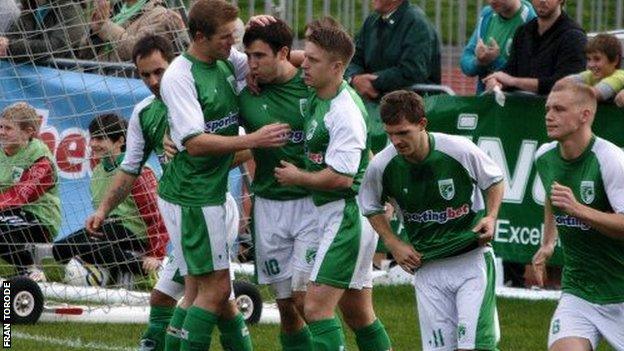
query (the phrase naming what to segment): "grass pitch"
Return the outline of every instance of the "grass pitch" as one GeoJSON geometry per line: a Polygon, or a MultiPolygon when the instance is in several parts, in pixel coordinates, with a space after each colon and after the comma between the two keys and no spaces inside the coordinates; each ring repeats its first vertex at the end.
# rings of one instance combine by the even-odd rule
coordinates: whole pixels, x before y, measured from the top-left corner
{"type": "MultiPolygon", "coordinates": [[[[102,324],[55,323],[42,323],[30,326],[13,326],[12,350],[29,351],[57,351],[61,350],[92,351],[135,351],[137,343],[145,325],[130,325],[106,324],[104,320],[102,324]]],[[[502,337],[499,347],[501,350],[524,351],[546,350],[547,333],[549,322],[556,305],[554,301],[530,301],[503,299],[498,299],[498,306],[502,337]]],[[[419,329],[415,311],[415,301],[412,286],[396,286],[394,287],[375,287],[374,292],[375,307],[377,313],[385,325],[393,342],[394,350],[399,351],[421,350],[419,329]]],[[[278,325],[257,325],[250,328],[255,350],[264,351],[280,350],[277,338],[279,331],[278,325]]],[[[348,350],[357,350],[353,334],[347,330],[348,350]]],[[[218,345],[218,338],[214,337],[212,350],[222,350],[218,345]]],[[[614,350],[603,343],[597,350],[602,351],[614,350]]]]}

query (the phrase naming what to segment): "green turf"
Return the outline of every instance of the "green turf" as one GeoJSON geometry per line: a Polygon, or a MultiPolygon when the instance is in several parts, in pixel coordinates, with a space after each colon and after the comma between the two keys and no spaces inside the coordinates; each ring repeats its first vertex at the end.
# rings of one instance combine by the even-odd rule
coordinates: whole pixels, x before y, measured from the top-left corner
{"type": "MultiPolygon", "coordinates": [[[[13,326],[13,332],[32,337],[62,339],[80,344],[93,343],[84,347],[75,347],[67,348],[53,344],[49,341],[29,340],[14,335],[12,349],[25,351],[98,350],[92,345],[109,346],[108,350],[133,350],[143,329],[144,325],[82,324],[43,323],[32,326],[13,326]]],[[[530,350],[545,350],[547,330],[550,318],[556,306],[555,302],[547,301],[540,302],[499,299],[498,304],[502,335],[500,349],[517,351],[530,350]]],[[[376,311],[386,326],[396,351],[420,349],[419,329],[415,313],[415,305],[412,288],[407,285],[397,287],[376,287],[374,295],[376,311]]],[[[279,350],[277,341],[278,327],[274,325],[257,325],[250,328],[256,351],[279,350]]],[[[348,350],[357,350],[352,333],[347,332],[348,350]]],[[[597,350],[602,351],[612,350],[609,346],[603,345],[597,350]]],[[[213,350],[222,350],[216,344],[213,350]]]]}

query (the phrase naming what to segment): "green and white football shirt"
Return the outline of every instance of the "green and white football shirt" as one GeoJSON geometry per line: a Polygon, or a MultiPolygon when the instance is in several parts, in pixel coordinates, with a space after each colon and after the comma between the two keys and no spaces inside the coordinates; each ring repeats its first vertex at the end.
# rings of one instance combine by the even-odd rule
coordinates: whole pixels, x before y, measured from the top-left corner
{"type": "Polygon", "coordinates": [[[471,230],[483,216],[485,205],[481,191],[503,180],[503,175],[496,163],[471,141],[463,137],[437,133],[429,133],[430,152],[422,162],[413,163],[398,154],[394,146],[390,145],[374,157],[367,170],[360,191],[360,205],[365,216],[370,216],[384,212],[384,205],[387,200],[397,204],[407,235],[414,248],[423,255],[423,260],[428,261],[453,256],[477,245],[478,235],[471,230]]]}
{"type": "Polygon", "coordinates": [[[281,160],[287,161],[300,168],[305,168],[304,137],[304,121],[307,103],[310,91],[303,81],[299,71],[294,77],[287,82],[280,84],[270,84],[261,86],[262,92],[258,95],[253,94],[247,89],[243,90],[240,96],[240,112],[243,125],[248,133],[252,133],[271,123],[286,123],[290,125],[291,131],[288,143],[284,147],[256,149],[252,150],[256,164],[252,189],[253,193],[263,198],[275,200],[290,200],[304,197],[309,194],[307,189],[295,186],[283,186],[278,183],[274,175],[274,169],[279,166],[281,160]]]}
{"type": "Polygon", "coordinates": [[[129,124],[127,134],[126,152],[122,163],[119,168],[125,172],[136,176],[140,175],[142,168],[147,161],[151,153],[155,151],[159,162],[164,171],[166,161],[165,158],[163,144],[163,139],[168,127],[166,106],[161,100],[152,95],[143,100],[135,106],[129,124]]]}
{"type": "MultiPolygon", "coordinates": [[[[610,238],[602,234],[577,218],[568,215],[554,206],[553,213],[562,244],[564,257],[564,266],[562,282],[563,291],[597,304],[624,303],[624,241],[610,238]]],[[[624,214],[624,153],[618,146],[598,137],[593,137],[591,142],[583,154],[574,160],[566,160],[561,157],[558,142],[553,142],[542,145],[536,153],[536,165],[538,173],[546,191],[546,197],[550,197],[551,186],[555,181],[570,188],[580,203],[600,211],[624,214]]]]}
{"type": "Polygon", "coordinates": [[[349,189],[330,191],[312,190],[313,202],[318,206],[337,200],[353,198],[357,195],[361,180],[368,163],[368,149],[366,145],[366,126],[365,121],[366,111],[360,98],[347,83],[343,81],[336,96],[330,100],[322,99],[313,94],[308,105],[309,113],[305,123],[306,139],[305,145],[307,158],[306,163],[306,169],[311,172],[317,172],[329,167],[338,173],[354,177],[353,185],[349,189]]]}
{"type": "Polygon", "coordinates": [[[199,206],[220,205],[224,203],[227,189],[227,177],[233,158],[233,153],[204,156],[190,156],[184,146],[186,141],[202,133],[208,133],[226,136],[238,135],[239,116],[236,82],[232,66],[229,62],[219,61],[210,64],[200,61],[187,53],[175,58],[164,75],[161,84],[162,98],[168,109],[168,119],[171,136],[179,151],[170,162],[161,179],[159,187],[159,196],[172,203],[185,206],[199,206]]]}

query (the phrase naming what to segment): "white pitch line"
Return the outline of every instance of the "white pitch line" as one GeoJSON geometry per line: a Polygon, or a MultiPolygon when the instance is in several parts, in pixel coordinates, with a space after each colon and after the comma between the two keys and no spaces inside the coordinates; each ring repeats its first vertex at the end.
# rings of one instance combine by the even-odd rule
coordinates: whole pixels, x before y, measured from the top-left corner
{"type": "Polygon", "coordinates": [[[132,351],[137,348],[125,347],[119,347],[103,344],[91,342],[84,342],[80,339],[61,339],[55,338],[39,335],[34,335],[26,333],[18,332],[13,332],[12,336],[17,339],[21,339],[30,340],[50,344],[63,346],[69,348],[85,348],[90,350],[109,351],[132,351]]]}

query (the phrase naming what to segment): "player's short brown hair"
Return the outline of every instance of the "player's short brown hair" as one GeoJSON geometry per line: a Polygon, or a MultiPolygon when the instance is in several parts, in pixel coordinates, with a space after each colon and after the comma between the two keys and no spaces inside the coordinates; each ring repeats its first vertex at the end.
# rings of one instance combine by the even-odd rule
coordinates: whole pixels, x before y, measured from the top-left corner
{"type": "Polygon", "coordinates": [[[209,38],[216,33],[218,26],[235,21],[238,17],[238,8],[223,0],[198,0],[190,7],[188,18],[188,27],[191,39],[193,39],[196,33],[200,32],[207,38],[209,38]]]}
{"type": "Polygon", "coordinates": [[[306,24],[304,32],[307,32],[309,29],[311,33],[312,32],[322,27],[334,28],[343,29],[343,26],[334,18],[330,16],[325,16],[321,18],[314,20],[310,23],[306,24]]]}
{"type": "Polygon", "coordinates": [[[35,135],[37,135],[41,126],[42,120],[36,111],[34,107],[25,102],[17,102],[10,105],[5,108],[0,115],[0,118],[4,118],[11,121],[16,124],[22,130],[26,130],[29,128],[33,128],[35,135]]]}
{"type": "Polygon", "coordinates": [[[387,94],[381,99],[380,106],[380,115],[383,123],[389,125],[395,125],[400,123],[404,119],[411,123],[415,124],[419,123],[421,119],[425,117],[423,97],[412,91],[404,90],[398,90],[387,94]]]}
{"type": "Polygon", "coordinates": [[[588,41],[585,47],[585,53],[587,54],[599,52],[604,54],[611,63],[616,62],[618,67],[620,66],[622,57],[622,45],[618,39],[614,36],[610,34],[604,33],[600,33],[588,41]]]}
{"type": "Polygon", "coordinates": [[[321,27],[312,32],[306,39],[308,41],[316,45],[327,52],[336,59],[342,62],[346,67],[355,53],[355,47],[352,38],[343,30],[339,28],[325,27],[321,27]]]}

